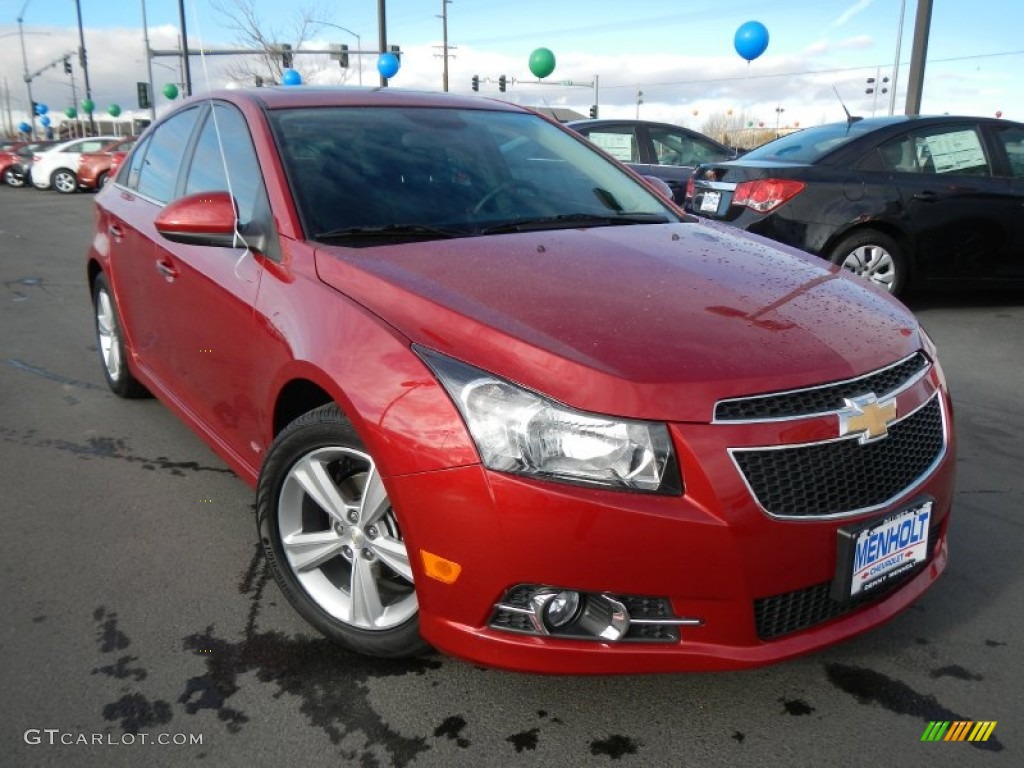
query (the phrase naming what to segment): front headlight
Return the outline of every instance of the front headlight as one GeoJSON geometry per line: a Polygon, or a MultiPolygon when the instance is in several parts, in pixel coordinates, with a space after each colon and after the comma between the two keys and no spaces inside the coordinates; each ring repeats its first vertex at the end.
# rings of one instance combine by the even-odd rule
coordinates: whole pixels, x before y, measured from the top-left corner
{"type": "Polygon", "coordinates": [[[682,488],[667,426],[663,424],[611,418],[575,410],[481,370],[421,347],[413,347],[444,385],[468,426],[484,465],[494,470],[622,489],[678,495],[682,488]]]}

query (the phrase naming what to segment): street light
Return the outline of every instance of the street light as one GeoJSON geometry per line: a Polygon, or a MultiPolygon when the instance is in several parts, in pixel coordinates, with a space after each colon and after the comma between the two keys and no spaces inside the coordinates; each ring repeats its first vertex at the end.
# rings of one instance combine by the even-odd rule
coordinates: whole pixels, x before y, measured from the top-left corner
{"type": "Polygon", "coordinates": [[[342,26],[333,23],[317,20],[311,20],[313,23],[338,29],[347,33],[355,37],[357,42],[358,76],[360,86],[363,86],[362,73],[363,69],[361,56],[362,52],[361,37],[356,33],[342,26]]]}
{"type": "Polygon", "coordinates": [[[777,138],[781,135],[779,129],[781,114],[786,110],[779,105],[775,109],[777,115],[776,124],[776,136],[777,138]]]}

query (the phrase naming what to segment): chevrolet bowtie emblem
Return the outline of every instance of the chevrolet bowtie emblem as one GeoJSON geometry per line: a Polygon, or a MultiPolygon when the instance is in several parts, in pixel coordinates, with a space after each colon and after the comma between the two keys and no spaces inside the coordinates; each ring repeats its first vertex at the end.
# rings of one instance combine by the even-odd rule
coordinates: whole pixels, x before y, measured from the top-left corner
{"type": "Polygon", "coordinates": [[[888,435],[888,426],[897,418],[897,409],[895,397],[880,403],[873,393],[863,396],[845,399],[846,407],[839,411],[839,430],[841,436],[860,433],[859,440],[861,444],[884,438],[888,435]]]}

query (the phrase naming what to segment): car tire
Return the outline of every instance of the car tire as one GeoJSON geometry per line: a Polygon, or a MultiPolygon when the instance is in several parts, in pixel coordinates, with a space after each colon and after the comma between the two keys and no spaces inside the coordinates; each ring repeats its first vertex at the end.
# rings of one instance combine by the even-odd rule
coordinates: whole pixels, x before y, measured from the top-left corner
{"type": "Polygon", "coordinates": [[[6,168],[3,173],[3,182],[10,187],[23,187],[25,183],[24,177],[20,176],[11,168],[6,168]]]}
{"type": "Polygon", "coordinates": [[[57,169],[51,176],[51,187],[64,194],[71,194],[78,191],[78,183],[76,174],[68,169],[57,169]]]}
{"type": "Polygon", "coordinates": [[[96,192],[102,189],[106,184],[108,180],[108,172],[103,172],[97,177],[95,186],[96,192]]]}
{"type": "Polygon", "coordinates": [[[277,583],[297,612],[321,633],[352,651],[376,657],[408,657],[427,648],[419,633],[418,606],[409,557],[396,515],[390,504],[375,461],[337,405],[332,403],[308,412],[283,429],[269,449],[259,479],[257,491],[257,525],[264,552],[277,583]]]}
{"type": "Polygon", "coordinates": [[[903,247],[889,235],[876,230],[864,229],[847,236],[832,249],[828,257],[831,262],[880,286],[895,296],[903,295],[909,284],[909,270],[908,261],[903,247]]]}
{"type": "Polygon", "coordinates": [[[94,317],[97,345],[105,377],[109,387],[117,396],[128,399],[140,398],[149,396],[149,392],[130,372],[127,362],[127,352],[124,340],[123,329],[114,297],[104,274],[100,273],[95,279],[93,287],[93,297],[94,317]]]}

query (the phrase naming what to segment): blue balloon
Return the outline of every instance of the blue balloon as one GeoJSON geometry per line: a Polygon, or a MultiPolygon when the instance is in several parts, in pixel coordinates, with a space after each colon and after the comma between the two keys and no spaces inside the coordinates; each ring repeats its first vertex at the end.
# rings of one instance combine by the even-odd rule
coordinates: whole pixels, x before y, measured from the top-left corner
{"type": "Polygon", "coordinates": [[[38,115],[45,115],[48,111],[48,106],[43,103],[37,103],[35,107],[35,113],[38,115]]]}
{"type": "Polygon", "coordinates": [[[389,79],[395,76],[399,70],[400,66],[400,61],[397,55],[391,52],[387,52],[379,55],[377,63],[378,72],[384,77],[389,79]]]}
{"type": "Polygon", "coordinates": [[[18,128],[21,133],[29,133],[31,130],[31,125],[24,121],[19,124],[18,128]]]}
{"type": "Polygon", "coordinates": [[[44,115],[41,119],[40,121],[43,126],[46,127],[50,126],[51,122],[51,120],[49,116],[44,115]]]}
{"type": "Polygon", "coordinates": [[[767,28],[761,23],[757,21],[748,21],[740,26],[735,33],[734,46],[738,54],[749,62],[759,57],[767,49],[769,41],[769,34],[767,28]]]}
{"type": "Polygon", "coordinates": [[[293,69],[285,69],[282,74],[282,84],[286,86],[296,86],[302,84],[302,79],[300,73],[293,69]]]}

